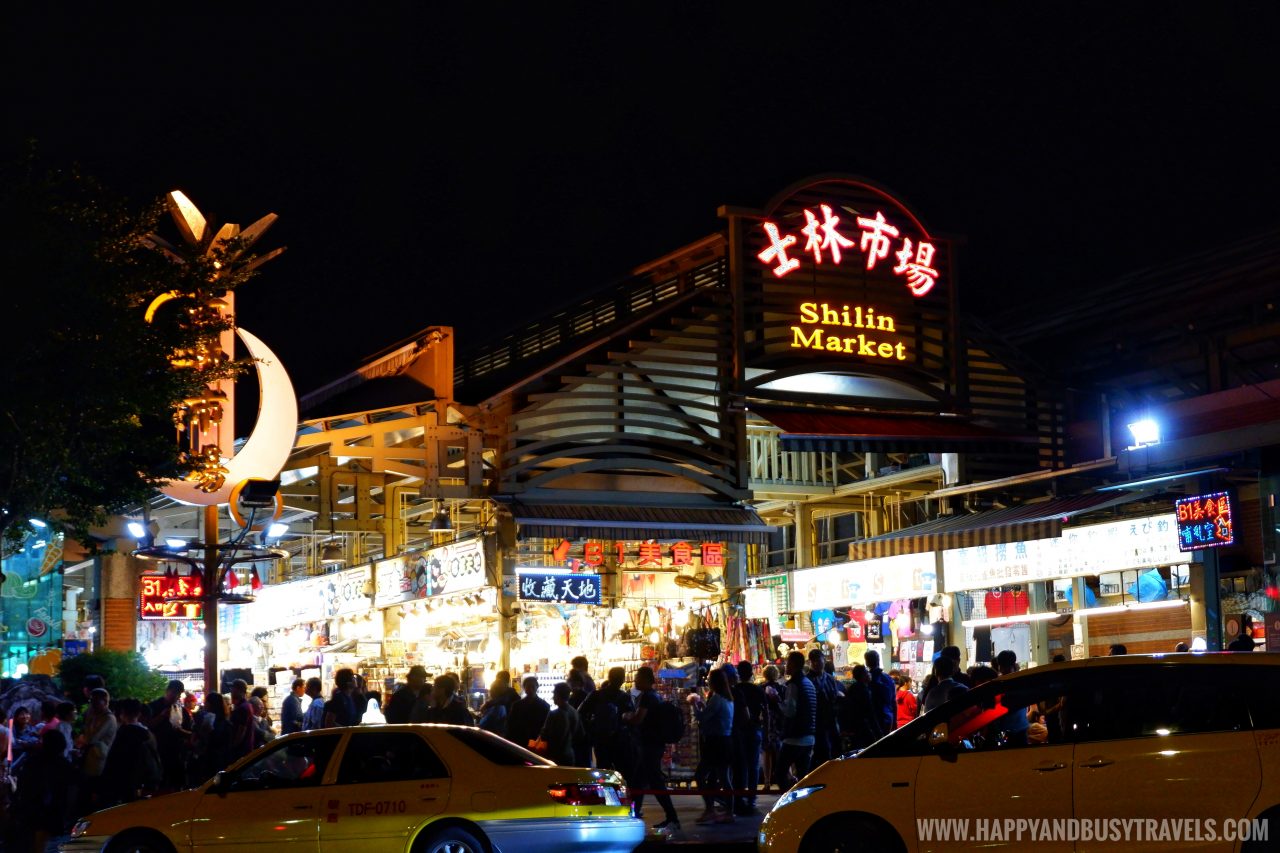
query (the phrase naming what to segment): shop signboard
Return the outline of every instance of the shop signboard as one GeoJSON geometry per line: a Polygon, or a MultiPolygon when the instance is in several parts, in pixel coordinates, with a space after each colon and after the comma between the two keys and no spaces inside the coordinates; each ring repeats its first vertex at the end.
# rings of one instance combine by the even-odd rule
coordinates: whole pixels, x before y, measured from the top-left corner
{"type": "Polygon", "coordinates": [[[473,538],[378,562],[374,564],[375,584],[374,605],[379,608],[440,595],[453,595],[472,591],[484,587],[486,582],[486,566],[483,539],[473,538]]]}
{"type": "Polygon", "coordinates": [[[791,611],[802,611],[930,596],[937,592],[936,559],[933,551],[834,564],[794,571],[791,582],[791,611]]]}
{"type": "Polygon", "coordinates": [[[144,620],[199,620],[203,618],[203,604],[198,600],[203,594],[202,583],[187,576],[144,575],[140,578],[139,595],[139,617],[144,620]]]}
{"type": "Polygon", "coordinates": [[[1230,545],[1234,542],[1234,534],[1231,499],[1227,492],[1218,492],[1211,494],[1178,499],[1175,503],[1175,510],[1179,548],[1183,552],[1230,545]]]}
{"type": "Polygon", "coordinates": [[[80,654],[87,654],[89,651],[89,641],[82,639],[67,639],[63,641],[63,657],[68,658],[76,656],[80,654]]]}
{"type": "Polygon", "coordinates": [[[528,572],[518,572],[518,599],[527,601],[551,603],[600,605],[602,603],[601,580],[600,576],[595,574],[575,574],[528,572]]]}
{"type": "Polygon", "coordinates": [[[370,604],[365,585],[370,580],[370,568],[365,566],[276,585],[268,585],[257,593],[255,602],[242,608],[247,610],[246,621],[252,624],[255,631],[263,631],[367,611],[370,604]]]}
{"type": "Polygon", "coordinates": [[[947,550],[943,552],[943,587],[949,592],[1056,579],[1178,564],[1187,561],[1179,550],[1174,513],[1064,529],[1061,537],[947,550]]]}

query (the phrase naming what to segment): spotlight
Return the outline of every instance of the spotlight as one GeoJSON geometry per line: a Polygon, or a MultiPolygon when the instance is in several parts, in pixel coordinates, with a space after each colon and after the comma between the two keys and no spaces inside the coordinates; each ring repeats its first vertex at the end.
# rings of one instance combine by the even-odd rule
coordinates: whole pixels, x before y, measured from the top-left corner
{"type": "Polygon", "coordinates": [[[138,521],[129,521],[126,526],[129,533],[135,540],[141,540],[146,538],[147,531],[143,523],[138,521]]]}
{"type": "Polygon", "coordinates": [[[1134,448],[1143,447],[1160,443],[1160,427],[1158,422],[1150,418],[1145,418],[1128,424],[1128,428],[1134,437],[1134,448]]]}
{"type": "Polygon", "coordinates": [[[177,538],[166,538],[164,541],[167,548],[173,551],[182,551],[187,549],[188,545],[188,540],[177,538]]]}
{"type": "Polygon", "coordinates": [[[274,540],[278,539],[288,532],[289,528],[287,524],[280,522],[274,522],[268,526],[266,533],[266,538],[274,540]]]}

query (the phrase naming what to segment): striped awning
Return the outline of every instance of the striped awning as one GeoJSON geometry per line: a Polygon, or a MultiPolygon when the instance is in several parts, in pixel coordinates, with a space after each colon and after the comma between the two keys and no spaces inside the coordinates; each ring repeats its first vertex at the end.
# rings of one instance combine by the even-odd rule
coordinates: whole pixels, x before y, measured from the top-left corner
{"type": "Polygon", "coordinates": [[[782,429],[780,439],[782,450],[804,452],[892,452],[896,453],[991,452],[1007,452],[1037,441],[1036,436],[1008,434],[955,417],[858,413],[760,407],[753,406],[751,411],[782,429]]]}
{"type": "Polygon", "coordinates": [[[1073,516],[1130,502],[1148,496],[1150,492],[1098,492],[963,515],[944,516],[928,522],[870,539],[850,543],[850,560],[858,560],[994,544],[1013,543],[1061,536],[1064,523],[1073,516]]]}
{"type": "Polygon", "coordinates": [[[764,522],[754,510],[743,507],[721,507],[641,506],[526,502],[515,500],[506,504],[518,527],[518,535],[523,538],[640,540],[655,539],[712,539],[745,544],[766,544],[770,533],[775,529],[764,522]]]}

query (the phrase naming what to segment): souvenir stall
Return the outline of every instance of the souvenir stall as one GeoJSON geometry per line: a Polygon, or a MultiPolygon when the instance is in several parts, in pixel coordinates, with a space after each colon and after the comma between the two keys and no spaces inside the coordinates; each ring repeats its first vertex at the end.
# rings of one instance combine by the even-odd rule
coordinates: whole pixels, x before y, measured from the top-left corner
{"type": "Polygon", "coordinates": [[[203,693],[204,628],[201,579],[198,573],[193,575],[182,565],[181,574],[176,566],[170,565],[157,571],[144,574],[139,579],[139,618],[136,624],[136,649],[153,669],[164,673],[167,677],[182,680],[189,691],[203,693]]]}
{"type": "Polygon", "coordinates": [[[370,645],[367,650],[377,653],[363,661],[361,669],[367,680],[384,685],[384,690],[392,690],[412,664],[426,667],[429,677],[449,671],[459,675],[470,706],[477,708],[482,704],[501,660],[502,642],[497,590],[489,581],[485,540],[474,537],[377,562],[374,566],[373,620],[382,628],[377,649],[370,645]]]}
{"type": "Polygon", "coordinates": [[[282,700],[293,677],[320,677],[328,690],[336,669],[355,666],[359,660],[356,650],[360,629],[355,618],[368,613],[370,568],[366,566],[263,587],[250,604],[219,604],[219,635],[227,645],[220,656],[225,668],[248,670],[255,685],[266,685],[273,693],[273,701],[282,700]]]}
{"type": "Polygon", "coordinates": [[[849,679],[853,665],[862,663],[867,650],[878,651],[884,669],[898,668],[909,674],[915,683],[920,683],[931,669],[933,653],[945,643],[950,634],[950,613],[936,586],[936,556],[931,552],[840,563],[794,571],[791,581],[791,611],[780,632],[779,652],[819,647],[830,653],[839,677],[849,679]]]}
{"type": "Polygon", "coordinates": [[[945,584],[962,625],[969,662],[989,664],[1001,650],[1012,650],[1019,661],[1032,665],[1048,663],[1058,654],[1070,659],[1105,655],[1111,643],[1122,643],[1131,653],[1170,651],[1178,638],[1191,643],[1191,619],[1188,604],[1192,572],[1202,570],[1180,549],[1175,517],[1172,513],[1066,528],[1059,537],[942,551],[945,584]]]}

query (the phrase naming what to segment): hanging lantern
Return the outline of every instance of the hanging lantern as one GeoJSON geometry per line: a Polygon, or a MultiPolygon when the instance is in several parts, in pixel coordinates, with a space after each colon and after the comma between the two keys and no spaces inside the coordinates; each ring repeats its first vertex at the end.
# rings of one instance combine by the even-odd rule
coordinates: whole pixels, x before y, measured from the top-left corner
{"type": "Polygon", "coordinates": [[[263,585],[256,566],[251,568],[251,589],[256,592],[261,589],[263,585]]]}

